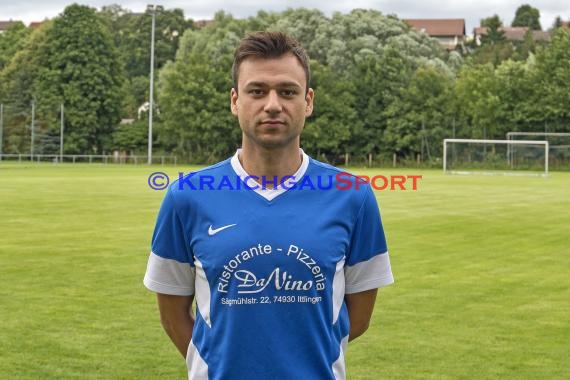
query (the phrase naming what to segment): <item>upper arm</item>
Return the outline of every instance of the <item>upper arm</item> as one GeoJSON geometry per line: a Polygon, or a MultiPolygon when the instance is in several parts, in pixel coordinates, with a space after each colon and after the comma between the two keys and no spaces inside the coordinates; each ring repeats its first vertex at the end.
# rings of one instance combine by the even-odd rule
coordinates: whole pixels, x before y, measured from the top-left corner
{"type": "Polygon", "coordinates": [[[185,296],[172,295],[157,293],[157,298],[160,315],[161,323],[164,329],[175,345],[181,354],[185,357],[192,337],[192,332],[195,320],[192,310],[193,295],[185,296]]]}
{"type": "Polygon", "coordinates": [[[184,296],[195,294],[195,271],[193,255],[187,241],[188,221],[183,221],[178,215],[174,197],[169,189],[164,199],[159,212],[154,230],[147,267],[143,282],[148,289],[157,293],[184,296]]]}
{"type": "Polygon", "coordinates": [[[174,295],[167,294],[157,293],[157,300],[160,313],[162,319],[184,314],[188,315],[192,315],[192,303],[195,295],[186,296],[182,296],[174,295]]]}
{"type": "Polygon", "coordinates": [[[371,188],[367,187],[364,195],[363,202],[357,215],[351,235],[349,250],[347,256],[345,270],[345,291],[347,294],[358,293],[388,285],[393,282],[386,241],[379,210],[376,200],[371,188]]]}
{"type": "Polygon", "coordinates": [[[367,187],[363,201],[355,222],[345,269],[345,301],[348,310],[350,325],[349,340],[354,339],[366,331],[369,325],[375,303],[378,288],[391,284],[393,280],[386,242],[378,205],[375,197],[370,187],[367,187]]]}
{"type": "Polygon", "coordinates": [[[366,331],[369,325],[374,307],[377,294],[377,288],[364,291],[345,295],[345,301],[347,306],[350,324],[349,340],[352,340],[361,335],[366,331]]]}

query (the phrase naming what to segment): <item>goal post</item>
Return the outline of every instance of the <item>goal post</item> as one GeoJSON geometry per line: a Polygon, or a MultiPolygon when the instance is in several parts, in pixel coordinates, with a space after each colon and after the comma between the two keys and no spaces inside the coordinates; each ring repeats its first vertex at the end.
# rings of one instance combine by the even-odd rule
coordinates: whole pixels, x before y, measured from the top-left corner
{"type": "MultiPolygon", "coordinates": [[[[551,170],[570,170],[570,133],[566,132],[527,132],[511,131],[506,134],[506,139],[510,141],[543,140],[549,142],[549,165],[551,170]]],[[[517,152],[515,146],[509,146],[508,150],[510,159],[516,156],[517,152]]]]}
{"type": "Polygon", "coordinates": [[[549,141],[505,140],[469,139],[443,139],[443,174],[491,174],[514,175],[548,175],[549,169],[549,141]],[[512,154],[514,145],[518,147],[516,156],[512,154]]]}
{"type": "Polygon", "coordinates": [[[515,132],[511,131],[506,134],[507,140],[513,140],[518,136],[533,136],[554,137],[570,137],[570,133],[552,132],[515,132]]]}

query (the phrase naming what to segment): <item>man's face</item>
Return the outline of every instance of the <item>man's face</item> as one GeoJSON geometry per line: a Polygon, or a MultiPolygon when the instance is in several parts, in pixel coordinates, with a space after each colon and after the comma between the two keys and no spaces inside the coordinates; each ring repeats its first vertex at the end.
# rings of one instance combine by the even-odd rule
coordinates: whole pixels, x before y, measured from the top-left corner
{"type": "Polygon", "coordinates": [[[283,148],[291,146],[299,146],[299,137],[304,126],[305,118],[311,115],[313,108],[313,100],[314,94],[312,89],[306,90],[306,75],[300,63],[291,52],[278,58],[268,59],[253,57],[246,58],[239,67],[238,76],[238,89],[231,89],[231,112],[238,117],[243,134],[243,148],[253,145],[267,149],[283,148]]]}

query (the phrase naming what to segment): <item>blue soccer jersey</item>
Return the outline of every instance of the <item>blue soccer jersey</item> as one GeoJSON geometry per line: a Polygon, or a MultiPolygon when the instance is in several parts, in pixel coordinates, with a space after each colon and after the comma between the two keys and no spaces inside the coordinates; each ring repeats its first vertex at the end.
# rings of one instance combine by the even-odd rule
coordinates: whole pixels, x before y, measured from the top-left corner
{"type": "Polygon", "coordinates": [[[161,206],[152,240],[152,248],[144,281],[147,288],[155,292],[176,295],[194,295],[196,302],[196,321],[187,354],[189,379],[345,379],[344,354],[348,340],[349,322],[344,295],[385,286],[393,282],[385,238],[376,199],[369,185],[356,186],[355,179],[335,168],[312,159],[303,153],[302,165],[287,183],[272,189],[259,188],[243,169],[236,154],[233,158],[191,174],[171,185],[161,206]],[[347,177],[352,183],[349,190],[347,177]]]}

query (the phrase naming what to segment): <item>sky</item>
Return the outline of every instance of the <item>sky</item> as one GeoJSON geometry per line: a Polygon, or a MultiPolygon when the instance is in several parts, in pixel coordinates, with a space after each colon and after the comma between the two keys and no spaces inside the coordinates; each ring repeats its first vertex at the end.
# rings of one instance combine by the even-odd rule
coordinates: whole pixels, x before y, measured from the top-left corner
{"type": "MultiPolygon", "coordinates": [[[[281,11],[291,7],[302,7],[319,9],[329,16],[336,11],[346,13],[355,8],[376,9],[385,14],[395,14],[400,18],[462,18],[466,20],[467,34],[471,34],[474,27],[479,25],[479,20],[497,13],[505,25],[510,25],[519,6],[526,3],[540,10],[542,29],[547,29],[551,27],[556,16],[560,15],[563,20],[570,20],[570,2],[559,0],[536,0],[532,1],[500,0],[415,0],[349,0],[291,0],[287,1],[253,0],[160,0],[155,3],[168,8],[182,8],[186,17],[196,20],[212,18],[216,11],[223,10],[238,18],[252,16],[262,9],[268,11],[281,11]]],[[[53,18],[62,12],[66,6],[75,2],[100,9],[103,5],[118,4],[132,12],[144,12],[149,2],[126,0],[0,0],[0,20],[21,20],[27,25],[33,21],[41,21],[47,18],[53,18]]]]}

